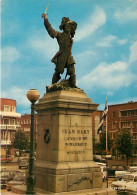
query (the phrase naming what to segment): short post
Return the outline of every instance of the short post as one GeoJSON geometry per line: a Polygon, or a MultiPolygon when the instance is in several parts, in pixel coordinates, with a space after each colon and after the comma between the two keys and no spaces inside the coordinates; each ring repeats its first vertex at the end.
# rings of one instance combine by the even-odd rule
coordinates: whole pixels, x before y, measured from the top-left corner
{"type": "Polygon", "coordinates": [[[26,194],[35,194],[35,188],[34,190],[35,185],[34,170],[34,116],[35,106],[35,102],[39,99],[40,95],[38,91],[35,89],[30,89],[27,93],[27,97],[31,103],[31,124],[30,141],[30,148],[29,165],[29,175],[27,179],[27,189],[26,194]]]}

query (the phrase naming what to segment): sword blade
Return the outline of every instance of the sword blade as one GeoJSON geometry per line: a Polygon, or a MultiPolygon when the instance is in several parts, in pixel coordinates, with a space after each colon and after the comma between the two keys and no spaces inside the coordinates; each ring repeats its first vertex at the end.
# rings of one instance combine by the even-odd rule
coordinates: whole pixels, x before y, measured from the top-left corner
{"type": "Polygon", "coordinates": [[[46,14],[47,10],[49,6],[49,4],[48,4],[45,10],[44,14],[46,14]]]}

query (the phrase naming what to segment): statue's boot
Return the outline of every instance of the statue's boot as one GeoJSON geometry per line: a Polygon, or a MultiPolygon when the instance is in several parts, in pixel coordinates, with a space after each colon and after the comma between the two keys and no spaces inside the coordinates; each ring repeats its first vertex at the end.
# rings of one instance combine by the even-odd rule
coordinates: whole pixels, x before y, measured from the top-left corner
{"type": "Polygon", "coordinates": [[[56,83],[61,79],[60,74],[61,73],[55,72],[52,78],[52,84],[56,83]]]}
{"type": "Polygon", "coordinates": [[[71,74],[69,79],[70,87],[75,88],[76,86],[76,75],[74,73],[72,76],[71,74]]]}

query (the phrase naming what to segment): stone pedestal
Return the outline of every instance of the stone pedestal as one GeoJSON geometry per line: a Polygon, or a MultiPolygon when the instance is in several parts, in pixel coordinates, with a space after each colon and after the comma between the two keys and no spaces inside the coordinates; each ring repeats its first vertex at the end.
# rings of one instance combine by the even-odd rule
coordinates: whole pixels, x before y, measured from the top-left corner
{"type": "Polygon", "coordinates": [[[37,159],[35,163],[36,188],[52,192],[66,192],[89,189],[98,188],[102,188],[102,174],[99,167],[93,161],[93,155],[92,132],[92,117],[91,119],[92,112],[96,110],[98,106],[98,104],[93,103],[82,90],[78,89],[72,89],[70,90],[62,90],[45,94],[39,101],[36,105],[36,109],[38,113],[38,126],[37,149],[37,159]]]}

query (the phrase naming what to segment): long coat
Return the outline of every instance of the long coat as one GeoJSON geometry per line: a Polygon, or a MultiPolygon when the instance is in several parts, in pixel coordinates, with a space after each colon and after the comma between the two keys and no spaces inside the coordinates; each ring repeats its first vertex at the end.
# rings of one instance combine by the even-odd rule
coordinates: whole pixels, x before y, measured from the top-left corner
{"type": "Polygon", "coordinates": [[[73,44],[73,39],[69,36],[71,35],[68,35],[63,32],[59,32],[52,28],[50,23],[49,22],[47,18],[45,19],[44,20],[44,24],[46,29],[48,33],[52,38],[56,38],[59,45],[59,50],[52,59],[51,61],[56,65],[56,66],[55,70],[60,73],[63,74],[64,70],[65,67],[66,69],[69,65],[74,64],[75,64],[75,62],[71,53],[71,49],[73,44]]]}

